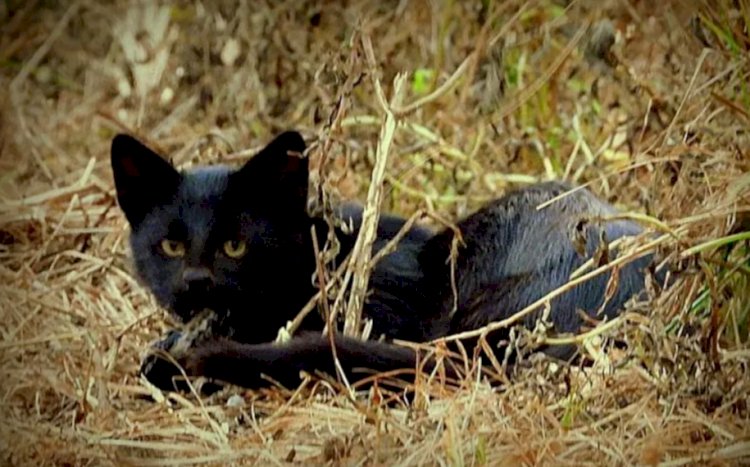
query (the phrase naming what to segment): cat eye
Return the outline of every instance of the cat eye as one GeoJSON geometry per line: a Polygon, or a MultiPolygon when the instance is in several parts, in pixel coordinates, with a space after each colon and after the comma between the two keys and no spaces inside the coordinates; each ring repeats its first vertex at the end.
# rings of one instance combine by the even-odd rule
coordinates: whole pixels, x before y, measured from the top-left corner
{"type": "Polygon", "coordinates": [[[172,257],[180,257],[184,256],[185,252],[185,247],[184,243],[167,239],[163,239],[161,243],[161,247],[163,251],[167,256],[172,257]]]}
{"type": "Polygon", "coordinates": [[[243,241],[231,240],[225,242],[223,246],[224,253],[229,257],[234,259],[238,259],[242,257],[246,252],[246,243],[243,241]]]}

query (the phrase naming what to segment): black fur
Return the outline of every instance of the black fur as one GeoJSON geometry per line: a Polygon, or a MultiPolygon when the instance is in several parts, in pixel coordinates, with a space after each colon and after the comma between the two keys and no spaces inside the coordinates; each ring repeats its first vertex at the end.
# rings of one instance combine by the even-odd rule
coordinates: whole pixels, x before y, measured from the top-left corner
{"type": "MultiPolygon", "coordinates": [[[[179,172],[131,137],[118,135],[112,143],[112,163],[119,202],[132,228],[131,244],[137,272],[163,306],[185,322],[205,308],[214,311],[211,337],[193,342],[189,351],[176,356],[188,372],[250,387],[267,384],[261,373],[285,385],[296,385],[301,370],[334,374],[332,352],[327,337],[307,334],[284,345],[271,344],[279,328],[292,319],[316,292],[312,279],[315,266],[310,228],[314,225],[321,245],[327,234],[327,223],[306,213],[308,174],[307,160],[299,156],[305,149],[301,135],[287,131],[236,172],[222,166],[179,172]],[[220,249],[227,240],[247,242],[247,253],[240,259],[228,258],[220,249]],[[185,254],[180,258],[170,258],[159,249],[164,238],[185,243],[185,254]],[[200,271],[200,286],[195,286],[196,271],[200,271]]],[[[519,190],[494,201],[458,224],[463,240],[454,266],[449,260],[454,233],[450,228],[436,233],[415,226],[401,241],[396,251],[383,258],[371,275],[364,316],[373,319],[373,336],[423,342],[506,318],[568,281],[570,274],[601,248],[599,243],[642,232],[636,223],[621,220],[602,222],[600,217],[615,214],[615,210],[586,190],[579,190],[538,211],[537,206],[571,189],[565,184],[550,181],[519,190]],[[453,266],[458,295],[454,297],[451,276],[453,266]]],[[[608,273],[582,284],[552,301],[550,318],[556,332],[577,332],[583,324],[578,311],[611,317],[617,314],[629,298],[643,290],[648,257],[631,262],[620,270],[617,292],[605,302],[608,273]]],[[[416,353],[404,347],[336,336],[336,353],[348,378],[357,378],[361,369],[380,371],[415,368],[416,353]]],[[[342,246],[339,261],[349,253],[361,220],[361,209],[346,204],[341,210],[341,217],[354,225],[354,233],[335,232],[342,246]]],[[[376,251],[397,234],[406,221],[385,215],[379,225],[376,251]]],[[[324,324],[319,314],[311,312],[302,330],[320,330],[324,324]]],[[[148,378],[164,388],[163,370],[146,372],[148,378]]],[[[548,353],[568,359],[573,349],[557,347],[548,353]]],[[[508,336],[506,331],[491,335],[494,344],[508,336]]],[[[532,325],[539,313],[527,317],[525,325],[532,325]]]]}

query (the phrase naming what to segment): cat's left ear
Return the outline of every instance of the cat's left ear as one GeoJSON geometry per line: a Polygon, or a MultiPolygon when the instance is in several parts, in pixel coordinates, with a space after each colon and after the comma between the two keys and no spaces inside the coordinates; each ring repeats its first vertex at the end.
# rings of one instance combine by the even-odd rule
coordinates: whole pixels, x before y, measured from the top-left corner
{"type": "Polygon", "coordinates": [[[294,131],[288,131],[279,135],[240,169],[233,177],[237,187],[244,192],[250,192],[256,196],[266,196],[277,204],[282,203],[287,207],[304,212],[307,203],[309,171],[308,157],[304,157],[305,143],[301,135],[294,131]]]}

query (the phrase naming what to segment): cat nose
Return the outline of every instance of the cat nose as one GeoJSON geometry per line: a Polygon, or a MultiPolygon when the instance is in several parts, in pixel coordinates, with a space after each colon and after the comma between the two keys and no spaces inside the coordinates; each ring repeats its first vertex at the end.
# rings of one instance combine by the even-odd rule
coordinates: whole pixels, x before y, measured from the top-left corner
{"type": "Polygon", "coordinates": [[[207,268],[198,267],[200,268],[192,267],[188,267],[183,272],[183,280],[188,289],[197,290],[207,290],[213,283],[213,276],[207,268]]]}

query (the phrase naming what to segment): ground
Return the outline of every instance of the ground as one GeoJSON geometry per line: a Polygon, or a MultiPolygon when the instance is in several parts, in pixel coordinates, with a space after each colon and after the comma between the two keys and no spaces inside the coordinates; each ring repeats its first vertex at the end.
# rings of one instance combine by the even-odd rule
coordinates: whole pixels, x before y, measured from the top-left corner
{"type": "Polygon", "coordinates": [[[246,2],[10,1],[0,2],[0,333],[1,399],[0,462],[7,465],[240,464],[556,465],[695,464],[727,465],[750,462],[748,317],[750,313],[750,177],[750,87],[750,4],[746,1],[522,1],[246,2]],[[422,209],[425,222],[458,218],[511,188],[546,179],[563,179],[586,186],[646,225],[657,239],[652,248],[677,274],[667,290],[651,289],[648,300],[633,304],[623,318],[594,336],[579,339],[594,365],[574,369],[539,360],[517,369],[499,386],[490,387],[480,376],[457,387],[420,384],[412,401],[386,404],[387,393],[368,392],[353,399],[326,382],[310,380],[299,391],[229,389],[208,398],[160,393],[137,377],[142,351],[168,327],[167,318],[133,276],[127,257],[127,225],[116,204],[108,159],[110,139],[118,132],[134,133],[184,168],[195,163],[242,163],[277,132],[295,127],[314,143],[310,153],[318,184],[335,197],[364,200],[381,143],[392,142],[385,167],[383,209],[407,216],[422,209]],[[624,344],[601,355],[598,345],[616,338],[624,344]],[[402,72],[400,103],[391,100],[402,72]],[[397,127],[389,131],[386,107],[397,127]]]}

